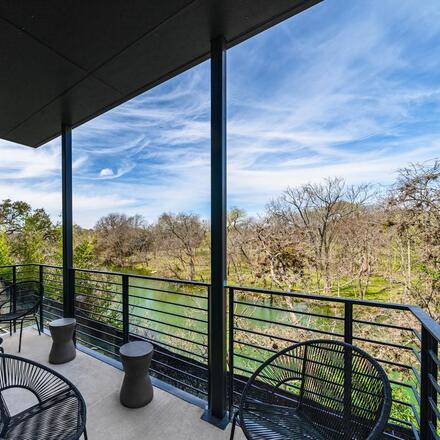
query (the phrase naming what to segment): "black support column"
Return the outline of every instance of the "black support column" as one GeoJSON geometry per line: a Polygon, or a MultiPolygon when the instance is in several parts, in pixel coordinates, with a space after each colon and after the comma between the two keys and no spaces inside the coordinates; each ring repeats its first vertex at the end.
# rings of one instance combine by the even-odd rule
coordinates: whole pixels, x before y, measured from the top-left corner
{"type": "Polygon", "coordinates": [[[208,415],[209,421],[220,426],[224,425],[227,420],[226,407],[226,384],[227,380],[226,359],[226,297],[225,293],[226,273],[226,57],[225,42],[223,36],[211,41],[211,288],[209,302],[209,398],[208,415]]]}
{"type": "Polygon", "coordinates": [[[72,131],[70,126],[63,126],[62,129],[62,219],[63,241],[63,313],[65,317],[74,317],[74,311],[73,271],[73,236],[72,191],[72,131]]]}

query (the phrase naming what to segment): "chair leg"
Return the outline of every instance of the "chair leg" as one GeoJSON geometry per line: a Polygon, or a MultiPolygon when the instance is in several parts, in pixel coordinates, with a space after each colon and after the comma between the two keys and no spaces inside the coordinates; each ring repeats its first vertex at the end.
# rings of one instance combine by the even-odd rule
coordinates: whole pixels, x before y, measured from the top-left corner
{"type": "Polygon", "coordinates": [[[38,320],[37,315],[34,315],[34,317],[37,327],[39,335],[41,336],[41,330],[40,325],[38,320]]]}
{"type": "Polygon", "coordinates": [[[84,429],[84,434],[83,432],[84,438],[84,440],[88,440],[87,431],[86,426],[84,429]]]}
{"type": "Polygon", "coordinates": [[[24,319],[21,320],[20,329],[19,344],[19,348],[18,352],[20,353],[21,352],[22,338],[23,329],[24,319]]]}
{"type": "Polygon", "coordinates": [[[10,336],[12,336],[12,322],[11,320],[9,324],[10,332],[10,336]]]}
{"type": "Polygon", "coordinates": [[[232,424],[231,432],[230,436],[230,440],[232,440],[234,439],[236,424],[237,422],[238,412],[237,410],[234,414],[232,424]]]}

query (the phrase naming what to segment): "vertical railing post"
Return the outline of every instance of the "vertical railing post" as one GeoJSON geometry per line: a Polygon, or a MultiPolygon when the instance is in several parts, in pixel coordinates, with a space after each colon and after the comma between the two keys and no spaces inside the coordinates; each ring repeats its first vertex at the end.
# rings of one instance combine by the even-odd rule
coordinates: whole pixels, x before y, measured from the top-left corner
{"type": "Polygon", "coordinates": [[[437,392],[434,384],[437,383],[437,366],[435,360],[438,355],[438,342],[426,328],[422,325],[421,365],[421,379],[420,412],[420,440],[427,440],[436,439],[437,419],[434,407],[437,405],[437,392]]]}
{"type": "Polygon", "coordinates": [[[122,277],[122,310],[123,340],[124,344],[129,342],[129,276],[125,274],[122,277]]]}
{"type": "Polygon", "coordinates": [[[226,277],[226,46],[224,37],[220,36],[211,41],[211,293],[209,299],[209,336],[208,347],[209,395],[208,410],[203,418],[218,426],[224,426],[227,422],[226,407],[227,381],[226,300],[225,283],[226,277]]]}
{"type": "Polygon", "coordinates": [[[229,367],[229,412],[230,416],[232,416],[234,404],[234,288],[229,286],[228,292],[229,292],[228,299],[229,297],[228,306],[228,315],[229,333],[228,331],[229,341],[228,359],[229,367]]]}
{"type": "Polygon", "coordinates": [[[16,308],[16,297],[15,293],[17,280],[17,269],[16,265],[13,265],[12,270],[12,282],[13,286],[12,293],[12,310],[15,314],[16,308]]]}
{"type": "Polygon", "coordinates": [[[353,342],[353,305],[351,302],[347,301],[344,304],[344,342],[350,344],[354,343],[353,342]]]}
{"type": "Polygon", "coordinates": [[[73,317],[75,315],[76,295],[76,290],[75,286],[76,282],[76,271],[73,267],[69,269],[70,275],[70,279],[69,279],[71,287],[71,293],[70,298],[71,302],[72,314],[73,317]]]}
{"type": "Polygon", "coordinates": [[[70,126],[63,125],[62,130],[62,221],[63,243],[63,313],[64,317],[74,317],[74,285],[72,276],[73,260],[73,223],[72,200],[72,131],[70,126]]]}
{"type": "MultiPolygon", "coordinates": [[[[15,313],[16,311],[16,293],[17,273],[17,266],[13,264],[12,279],[12,285],[13,283],[12,290],[12,300],[11,304],[12,308],[12,312],[15,313]]],[[[15,333],[16,331],[16,321],[14,321],[13,324],[13,329],[15,333]]]]}
{"type": "MultiPolygon", "coordinates": [[[[351,428],[352,396],[352,353],[350,349],[345,349],[344,352],[344,417],[344,428],[351,432],[351,428]]],[[[353,304],[347,300],[344,304],[344,342],[348,344],[352,345],[353,341],[353,304]]]]}
{"type": "Polygon", "coordinates": [[[40,325],[40,330],[44,332],[44,315],[43,311],[44,295],[44,267],[41,263],[39,266],[39,285],[40,305],[39,313],[40,325]]]}

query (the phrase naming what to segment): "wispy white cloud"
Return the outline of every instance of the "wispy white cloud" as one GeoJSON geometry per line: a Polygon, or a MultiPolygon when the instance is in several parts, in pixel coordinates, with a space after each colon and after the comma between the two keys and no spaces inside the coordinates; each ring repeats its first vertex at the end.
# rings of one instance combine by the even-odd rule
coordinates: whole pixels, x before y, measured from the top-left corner
{"type": "MultiPolygon", "coordinates": [[[[371,181],[387,184],[394,179],[396,170],[411,161],[422,161],[440,155],[440,46],[440,11],[437,0],[425,0],[422,7],[416,0],[370,0],[367,9],[361,1],[342,0],[323,3],[230,50],[228,56],[228,200],[230,206],[241,205],[251,213],[261,211],[267,202],[288,187],[338,174],[353,183],[371,181]]],[[[151,221],[163,211],[193,211],[209,217],[210,172],[209,63],[203,64],[74,130],[74,221],[91,227],[99,217],[113,211],[123,211],[129,214],[140,213],[151,221]]],[[[56,217],[60,210],[60,146],[58,140],[36,151],[4,142],[0,143],[0,196],[26,200],[37,206],[44,206],[56,217]]]]}
{"type": "MultiPolygon", "coordinates": [[[[432,122],[440,116],[439,98],[438,62],[428,68],[422,61],[426,47],[432,47],[431,38],[440,34],[438,11],[430,18],[422,11],[420,20],[406,1],[397,14],[390,1],[369,3],[368,11],[357,2],[326,2],[307,12],[308,18],[280,28],[283,40],[279,47],[274,40],[270,57],[260,56],[269,48],[263,35],[259,44],[247,43],[246,60],[230,74],[230,104],[232,116],[229,122],[229,186],[231,203],[246,206],[250,211],[259,210],[268,199],[277,195],[288,185],[296,185],[334,175],[340,175],[353,182],[370,181],[389,183],[395,176],[396,169],[412,161],[429,159],[439,154],[440,123],[432,122]],[[422,33],[428,20],[430,28],[429,36],[422,33]],[[412,50],[416,38],[419,45],[418,50],[412,50]],[[247,93],[242,91],[247,77],[247,93]],[[308,24],[313,31],[305,29],[308,24]]],[[[242,47],[231,50],[229,65],[237,66],[243,55],[242,47]]]]}
{"type": "Polygon", "coordinates": [[[102,177],[106,177],[113,176],[114,174],[113,170],[110,168],[104,168],[100,171],[99,176],[102,177]]]}

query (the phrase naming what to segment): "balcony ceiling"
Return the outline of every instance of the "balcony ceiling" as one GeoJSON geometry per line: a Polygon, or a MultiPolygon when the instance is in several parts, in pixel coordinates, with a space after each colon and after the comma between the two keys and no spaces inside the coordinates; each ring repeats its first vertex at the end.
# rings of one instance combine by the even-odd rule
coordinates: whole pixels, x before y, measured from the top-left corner
{"type": "Polygon", "coordinates": [[[195,65],[209,58],[210,39],[221,34],[225,36],[228,48],[315,4],[320,0],[97,0],[90,1],[66,0],[1,0],[0,6],[0,138],[33,147],[37,147],[60,135],[62,122],[75,127],[195,65]]]}

